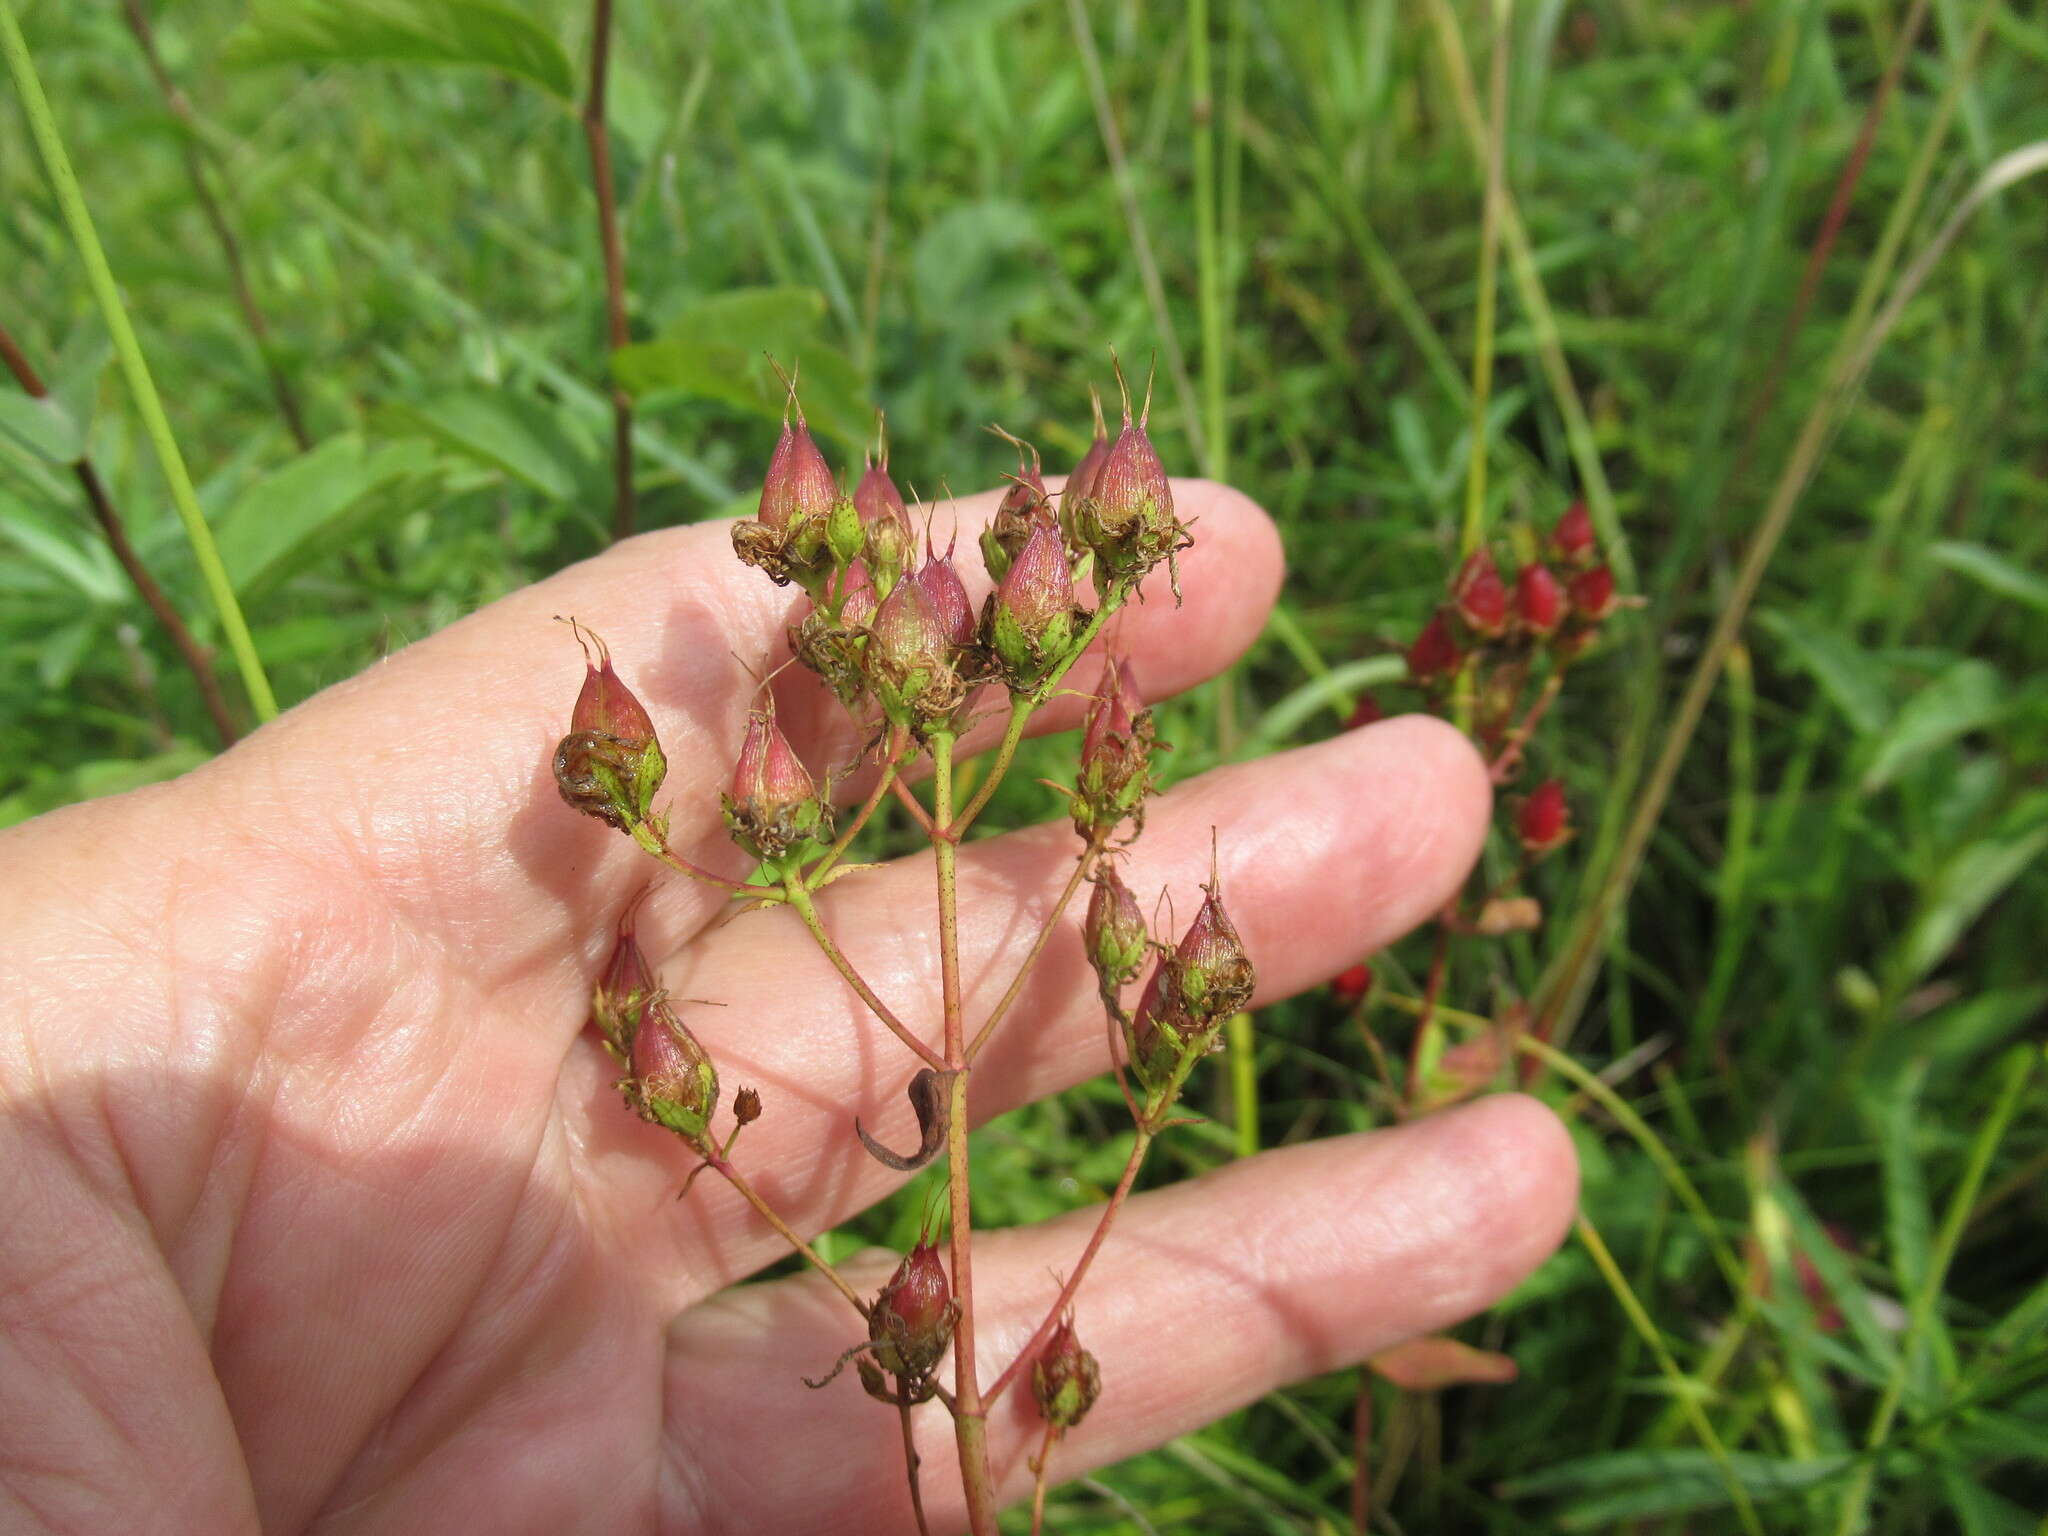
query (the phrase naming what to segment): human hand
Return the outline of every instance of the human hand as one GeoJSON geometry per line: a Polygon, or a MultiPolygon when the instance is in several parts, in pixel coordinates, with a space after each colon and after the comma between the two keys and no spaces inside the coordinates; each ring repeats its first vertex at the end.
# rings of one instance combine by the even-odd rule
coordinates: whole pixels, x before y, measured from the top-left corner
{"type": "MultiPolygon", "coordinates": [[[[182,781],[49,815],[0,837],[0,967],[8,1004],[0,1067],[0,1517],[6,1530],[792,1532],[908,1528],[897,1418],[860,1401],[851,1375],[821,1393],[800,1384],[859,1336],[857,1318],[817,1275],[726,1291],[786,1250],[732,1190],[707,1177],[678,1205],[687,1150],[620,1109],[602,1048],[583,1031],[591,980],[649,866],[626,840],[559,804],[548,767],[582,664],[550,617],[573,614],[603,635],[663,734],[672,845],[704,866],[740,874],[717,810],[754,682],[741,663],[779,648],[792,597],[733,563],[723,525],[649,534],[499,603],[307,703],[182,781]]],[[[1570,1144],[1546,1110],[1506,1095],[1384,1132],[1289,1147],[1130,1202],[1091,1276],[1080,1321],[1106,1379],[1102,1403],[1061,1447],[1061,1476],[1132,1454],[1298,1377],[1338,1366],[1488,1305],[1551,1250],[1576,1193],[1570,1144]]],[[[1129,878],[1192,903],[1218,825],[1229,902],[1269,1002],[1315,983],[1438,909],[1474,860],[1487,824],[1486,774],[1460,735],[1411,717],[1189,782],[1155,803],[1129,878]]],[[[640,909],[639,935],[674,995],[726,1004],[683,1011],[729,1086],[758,1086],[767,1109],[737,1154],[752,1181],[806,1234],[842,1222],[901,1181],[858,1151],[852,1117],[903,1143],[908,1055],[853,999],[787,910],[722,919],[720,893],[667,876],[640,909]]],[[[1186,482],[1175,493],[1201,538],[1183,564],[1188,607],[1133,606],[1118,637],[1154,697],[1184,689],[1225,665],[1257,633],[1280,579],[1273,528],[1234,492],[1186,482]]],[[[1107,1069],[1102,1017],[1078,942],[1056,942],[975,1075],[977,1121],[1107,1069]]],[[[972,843],[961,853],[963,970],[984,1013],[1020,959],[1074,855],[1064,823],[972,843]]],[[[928,864],[914,857],[830,887],[819,900],[844,949],[921,1036],[937,1036],[928,864]]],[[[979,1234],[974,1273],[984,1371],[999,1370],[1034,1328],[1093,1220],[1085,1211],[1031,1230],[979,1234]]],[[[857,744],[823,692],[790,677],[781,722],[813,770],[848,760],[857,744]]],[[[1027,1490],[1035,1411],[1019,1391],[991,1415],[991,1457],[1007,1499],[1027,1490]]],[[[919,1433],[934,1528],[962,1524],[951,1439],[935,1417],[919,1433]]],[[[886,1256],[843,1268],[871,1291],[894,1265],[886,1256]]],[[[970,534],[994,498],[961,503],[970,534]]],[[[1071,699],[1040,718],[1073,725],[1071,699]]]]}

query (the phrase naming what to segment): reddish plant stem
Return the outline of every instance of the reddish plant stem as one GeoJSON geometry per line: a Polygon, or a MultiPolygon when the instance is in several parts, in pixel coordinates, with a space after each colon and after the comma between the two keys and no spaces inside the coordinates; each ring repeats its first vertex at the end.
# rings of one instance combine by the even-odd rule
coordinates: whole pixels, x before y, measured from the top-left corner
{"type": "Polygon", "coordinates": [[[1559,667],[1552,671],[1541,691],[1521,720],[1510,732],[1489,770],[1490,781],[1496,786],[1507,783],[1519,767],[1527,743],[1559,695],[1564,681],[1564,669],[1559,667]]]}
{"type": "Polygon", "coordinates": [[[1121,1177],[1073,1271],[1045,1317],[1018,1354],[990,1386],[983,1400],[985,1406],[993,1406],[1042,1347],[1060,1318],[1066,1312],[1108,1234],[1116,1216],[1126,1200],[1155,1134],[1141,1123],[1121,1177]]]}
{"type": "Polygon", "coordinates": [[[705,1161],[732,1185],[791,1247],[825,1277],[865,1319],[869,1314],[869,1306],[836,1269],[813,1250],[726,1159],[707,1145],[698,1149],[705,1153],[705,1161]]]}
{"type": "Polygon", "coordinates": [[[1369,1367],[1359,1366],[1358,1371],[1359,1384],[1354,1409],[1353,1441],[1354,1445],[1354,1472],[1351,1489],[1350,1516],[1354,1536],[1369,1536],[1372,1486],[1371,1481],[1371,1460],[1373,1429],[1373,1410],[1369,1367]]]}
{"type": "Polygon", "coordinates": [[[778,898],[782,893],[773,887],[760,886],[719,876],[676,853],[666,840],[658,838],[652,842],[638,844],[669,867],[695,880],[724,890],[730,894],[752,898],[778,898]]]}
{"type": "Polygon", "coordinates": [[[633,407],[631,397],[612,375],[611,354],[629,344],[623,241],[620,229],[606,115],[606,107],[613,9],[611,0],[594,0],[589,84],[582,119],[595,186],[605,283],[608,348],[605,373],[611,381],[614,427],[614,540],[630,536],[635,529],[636,513],[633,473],[633,407]]]}
{"type": "Polygon", "coordinates": [[[1100,853],[1108,835],[1105,829],[1092,835],[1062,893],[1041,927],[1032,945],[1006,991],[967,1049],[966,1058],[970,1066],[1020,994],[1051,936],[1100,853]]]}
{"type": "Polygon", "coordinates": [[[277,359],[270,329],[250,283],[237,236],[223,206],[208,182],[205,163],[200,152],[201,130],[190,102],[168,71],[157,46],[151,23],[139,0],[124,0],[124,12],[168,109],[180,124],[180,147],[195,199],[212,231],[227,266],[235,298],[262,360],[277,407],[298,450],[309,451],[313,443],[292,385],[277,359]]]}
{"type": "Polygon", "coordinates": [[[949,841],[940,831],[937,824],[918,799],[908,784],[898,777],[889,785],[896,798],[910,813],[926,836],[936,845],[949,841]]]}
{"type": "Polygon", "coordinates": [[[885,749],[885,759],[873,790],[819,861],[806,872],[804,879],[806,886],[815,892],[871,818],[895,781],[906,751],[904,732],[898,731],[892,734],[885,749]]]}
{"type": "Polygon", "coordinates": [[[825,956],[877,1018],[929,1066],[938,1071],[948,1070],[950,1058],[940,1056],[914,1034],[881,999],[830,937],[801,878],[793,872],[785,879],[784,892],[825,956]]]}
{"type": "Polygon", "coordinates": [[[1049,1460],[1058,1438],[1058,1427],[1048,1422],[1038,1455],[1030,1461],[1030,1467],[1034,1474],[1034,1487],[1030,1527],[1032,1536],[1042,1536],[1045,1505],[1049,1483],[1049,1460]]]}
{"type": "Polygon", "coordinates": [[[906,1401],[898,1403],[905,1455],[907,1480],[910,1498],[919,1536],[931,1536],[921,1496],[921,1458],[916,1448],[910,1406],[906,1401]]]}
{"type": "MultiPolygon", "coordinates": [[[[198,642],[170,600],[148,571],[128,538],[124,523],[88,454],[83,454],[70,465],[93,516],[118,563],[192,675],[222,747],[232,746],[240,736],[211,662],[210,652],[198,642]]],[[[4,326],[0,326],[0,357],[27,395],[41,400],[49,394],[44,383],[4,326]]]]}

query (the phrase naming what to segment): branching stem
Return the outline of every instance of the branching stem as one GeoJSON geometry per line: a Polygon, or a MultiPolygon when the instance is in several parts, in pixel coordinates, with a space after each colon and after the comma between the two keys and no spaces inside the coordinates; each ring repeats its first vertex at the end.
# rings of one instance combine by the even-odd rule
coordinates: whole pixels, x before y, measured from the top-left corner
{"type": "Polygon", "coordinates": [[[865,1320],[870,1307],[837,1270],[799,1236],[722,1154],[714,1154],[705,1158],[710,1166],[731,1184],[788,1244],[828,1280],[865,1320]]]}
{"type": "Polygon", "coordinates": [[[801,918],[824,955],[881,1022],[928,1065],[939,1071],[946,1070],[948,1062],[917,1037],[879,997],[831,938],[802,879],[793,872],[785,878],[784,894],[801,918]]]}
{"type": "Polygon", "coordinates": [[[1045,920],[1011,983],[967,1049],[966,1060],[971,1065],[1020,994],[1050,938],[1102,850],[1108,835],[1107,830],[1098,830],[1091,838],[1059,898],[1045,920]]]}

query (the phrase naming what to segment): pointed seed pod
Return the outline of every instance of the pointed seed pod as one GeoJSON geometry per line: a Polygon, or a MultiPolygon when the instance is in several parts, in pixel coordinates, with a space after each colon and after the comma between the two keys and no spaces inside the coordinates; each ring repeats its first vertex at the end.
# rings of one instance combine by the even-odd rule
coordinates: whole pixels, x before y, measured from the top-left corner
{"type": "Polygon", "coordinates": [[[865,679],[891,722],[922,735],[961,703],[965,691],[954,665],[956,648],[923,583],[915,580],[900,580],[879,606],[869,627],[870,637],[862,662],[865,679]]]}
{"type": "Polygon", "coordinates": [[[1453,606],[1466,627],[1476,635],[1489,638],[1497,636],[1505,629],[1508,616],[1508,596],[1491,553],[1482,547],[1471,554],[1460,568],[1452,587],[1453,606]]]}
{"type": "Polygon", "coordinates": [[[1094,495],[1101,464],[1109,455],[1110,445],[1099,393],[1091,386],[1089,390],[1094,422],[1094,434],[1090,445],[1071,474],[1062,492],[1063,508],[1094,495]]]}
{"type": "Polygon", "coordinates": [[[871,567],[891,583],[911,566],[915,558],[915,535],[906,506],[884,466],[870,463],[855,491],[852,503],[860,531],[853,554],[864,554],[871,567]]]}
{"type": "Polygon", "coordinates": [[[837,481],[810,432],[799,405],[792,421],[786,415],[783,428],[770,460],[759,503],[758,521],[774,529],[787,529],[805,520],[829,516],[839,497],[837,481]]]}
{"type": "Polygon", "coordinates": [[[761,1096],[756,1088],[744,1087],[736,1092],[733,1103],[733,1112],[737,1125],[744,1126],[751,1123],[760,1117],[762,1110],[761,1096]]]}
{"type": "MultiPolygon", "coordinates": [[[[649,817],[652,799],[665,776],[666,764],[648,713],[614,669],[603,641],[593,635],[597,659],[593,662],[586,647],[586,675],[572,710],[569,734],[558,741],[552,766],[561,797],[572,807],[623,831],[649,817]]],[[[580,644],[588,632],[572,622],[580,644]]]]}
{"type": "Polygon", "coordinates": [[[1607,565],[1598,565],[1574,575],[1569,586],[1570,605],[1575,616],[1593,623],[1602,622],[1613,613],[1617,605],[1614,577],[1607,565]]]}
{"type": "Polygon", "coordinates": [[[830,817],[811,777],[777,723],[771,707],[751,712],[729,792],[723,799],[724,818],[736,844],[757,859],[777,860],[795,844],[830,833],[830,817]]]}
{"type": "Polygon", "coordinates": [[[950,643],[957,648],[964,649],[974,643],[976,627],[974,612],[963,582],[949,556],[939,556],[928,551],[926,562],[916,573],[915,580],[923,589],[950,643]]]}
{"type": "Polygon", "coordinates": [[[1518,574],[1514,598],[1514,616],[1518,627],[1526,633],[1538,637],[1546,637],[1555,632],[1565,615],[1566,601],[1564,589],[1550,570],[1539,562],[1524,566],[1518,574]]]}
{"type": "Polygon", "coordinates": [[[663,1126],[692,1141],[703,1137],[719,1096],[718,1076],[707,1054],[664,999],[658,997],[648,1006],[632,1046],[630,1075],[625,1086],[630,1103],[644,1119],[663,1126]]]}
{"type": "Polygon", "coordinates": [[[1439,609],[1429,619],[1405,655],[1410,680],[1419,685],[1429,685],[1447,678],[1457,670],[1462,658],[1444,611],[1439,609]]]}
{"type": "Polygon", "coordinates": [[[1557,778],[1550,778],[1540,782],[1522,802],[1516,812],[1516,825],[1520,842],[1531,856],[1540,857],[1552,851],[1571,836],[1569,807],[1562,784],[1557,778]]]}
{"type": "Polygon", "coordinates": [[[1597,540],[1586,502],[1582,499],[1573,502],[1559,519],[1552,532],[1551,545],[1558,560],[1569,568],[1581,567],[1596,557],[1597,540]]]}
{"type": "Polygon", "coordinates": [[[1076,611],[1073,581],[1065,549],[1053,522],[1036,519],[1030,533],[991,599],[983,619],[983,638],[1013,691],[1029,691],[1065,659],[1074,638],[1076,611]]]}
{"type": "Polygon", "coordinates": [[[1154,737],[1150,711],[1145,709],[1127,660],[1108,659],[1084,728],[1074,805],[1075,825],[1084,837],[1100,829],[1111,829],[1139,808],[1150,785],[1149,766],[1154,737]]]}
{"type": "Polygon", "coordinates": [[[948,1277],[935,1243],[920,1240],[877,1295],[870,1313],[870,1337],[874,1344],[873,1359],[883,1369],[899,1376],[918,1378],[928,1376],[946,1352],[958,1314],[953,1304],[948,1277]]]}
{"type": "Polygon", "coordinates": [[[840,623],[848,629],[864,629],[872,624],[878,605],[878,600],[871,574],[863,562],[856,560],[848,566],[841,580],[840,623]]]}
{"type": "Polygon", "coordinates": [[[615,944],[593,987],[591,1018],[609,1052],[623,1066],[630,1058],[633,1043],[644,1009],[658,990],[654,975],[635,937],[635,907],[630,907],[620,921],[615,944]]]}
{"type": "Polygon", "coordinates": [[[1112,998],[1139,973],[1149,944],[1144,918],[1135,896],[1111,862],[1103,861],[1093,877],[1094,888],[1084,918],[1082,933],[1086,952],[1105,998],[1112,998]]]}
{"type": "Polygon", "coordinates": [[[1101,1393],[1100,1367],[1092,1353],[1079,1346],[1071,1314],[1061,1319],[1033,1362],[1032,1381],[1034,1395],[1045,1421],[1063,1431],[1080,1424],[1101,1393]]]}
{"type": "Polygon", "coordinates": [[[1220,888],[1211,886],[1196,918],[1175,952],[1177,1002],[1192,1018],[1212,1024],[1244,1008],[1250,1001],[1255,980],[1253,968],[1239,936],[1221,901],[1220,888]]]}

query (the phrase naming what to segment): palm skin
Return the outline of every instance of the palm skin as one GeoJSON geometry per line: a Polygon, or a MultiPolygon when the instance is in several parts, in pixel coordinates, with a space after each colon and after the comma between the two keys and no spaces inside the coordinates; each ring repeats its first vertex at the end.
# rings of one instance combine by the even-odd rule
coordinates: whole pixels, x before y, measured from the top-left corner
{"type": "MultiPolygon", "coordinates": [[[[859,1320],[817,1276],[727,1289],[782,1254],[780,1240],[718,1179],[676,1202],[687,1150],[622,1111],[584,1013],[619,912],[658,871],[622,838],[559,803],[546,766],[582,667],[555,615],[572,613],[603,635],[663,734],[675,846],[725,875],[743,872],[716,817],[759,661],[778,645],[792,599],[732,561],[722,526],[647,535],[496,605],[316,698],[183,781],[47,816],[0,838],[0,1529],[73,1532],[858,1532],[908,1529],[898,1424],[845,1377],[819,1393],[801,1386],[859,1335],[859,1320]]],[[[1136,1452],[1282,1384],[1471,1313],[1506,1290],[1556,1243],[1575,1198],[1570,1144],[1545,1110],[1506,1096],[1391,1131],[1297,1146],[1131,1202],[1080,1298],[1081,1334],[1103,1363],[1104,1399],[1060,1453],[1062,1476],[1136,1452]]],[[[1220,826],[1223,886],[1270,1001],[1315,983],[1438,908],[1476,856],[1488,807],[1484,774],[1461,737],[1414,718],[1192,781],[1156,803],[1127,878],[1188,910],[1220,826]]],[[[720,893],[665,875],[640,911],[640,937],[674,995],[725,1004],[684,1010],[726,1084],[758,1086],[767,1108],[736,1160],[799,1230],[818,1231],[865,1207],[901,1179],[858,1152],[854,1114],[894,1146],[915,1142],[901,1090],[916,1063],[860,1009],[785,909],[725,921],[720,893]]],[[[1263,623],[1281,568],[1271,524],[1234,492],[1189,482],[1178,493],[1200,541],[1185,562],[1186,610],[1155,600],[1118,621],[1148,693],[1168,695],[1226,665],[1263,623]]],[[[962,852],[962,943],[970,1027],[994,1004],[1071,864],[1072,830],[1054,826],[977,841],[962,852]]],[[[1078,943],[1058,940],[974,1077],[977,1121],[1106,1069],[1106,1043],[1078,943]]],[[[930,864],[915,858],[836,883],[820,903],[843,948],[921,1035],[938,1036],[930,864]]],[[[987,1382],[1030,1334],[1094,1223],[1088,1210],[1038,1228],[976,1238],[982,1380],[987,1382]]],[[[855,739],[805,680],[785,676],[783,722],[814,772],[849,759],[855,739]]],[[[1020,1390],[991,1413],[991,1454],[1007,1498],[1025,1489],[1036,1411],[1020,1390]]],[[[942,1407],[918,1417],[934,1529],[964,1523],[942,1407]]],[[[893,1262],[881,1254],[845,1269],[871,1290],[893,1262]]]]}

